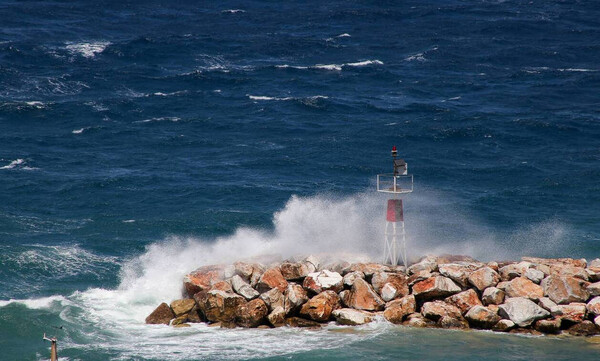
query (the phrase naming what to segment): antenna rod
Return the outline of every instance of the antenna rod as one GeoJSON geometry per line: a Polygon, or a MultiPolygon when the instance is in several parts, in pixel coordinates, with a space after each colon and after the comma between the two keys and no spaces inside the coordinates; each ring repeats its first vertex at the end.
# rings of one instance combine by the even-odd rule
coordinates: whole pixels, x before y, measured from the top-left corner
{"type": "Polygon", "coordinates": [[[50,341],[51,343],[51,361],[58,361],[57,350],[57,337],[51,338],[46,337],[46,335],[44,332],[43,339],[43,340],[50,341]]]}

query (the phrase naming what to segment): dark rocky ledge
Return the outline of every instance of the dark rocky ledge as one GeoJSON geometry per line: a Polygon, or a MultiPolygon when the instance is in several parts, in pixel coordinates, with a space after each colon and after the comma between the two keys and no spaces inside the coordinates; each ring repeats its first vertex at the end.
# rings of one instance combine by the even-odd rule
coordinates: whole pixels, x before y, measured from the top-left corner
{"type": "Polygon", "coordinates": [[[266,264],[255,262],[237,262],[232,265],[214,265],[201,267],[187,275],[183,281],[183,298],[167,304],[163,303],[145,319],[147,324],[164,324],[185,328],[191,323],[204,322],[225,328],[242,327],[270,328],[283,326],[317,328],[330,321],[343,325],[360,325],[382,318],[392,323],[415,327],[467,328],[486,329],[501,332],[541,334],[556,334],[563,333],[579,336],[589,336],[600,334],[600,259],[589,261],[569,258],[549,259],[524,257],[519,261],[483,263],[468,257],[454,256],[428,256],[407,268],[374,263],[322,262],[319,257],[311,256],[301,259],[266,264]]]}

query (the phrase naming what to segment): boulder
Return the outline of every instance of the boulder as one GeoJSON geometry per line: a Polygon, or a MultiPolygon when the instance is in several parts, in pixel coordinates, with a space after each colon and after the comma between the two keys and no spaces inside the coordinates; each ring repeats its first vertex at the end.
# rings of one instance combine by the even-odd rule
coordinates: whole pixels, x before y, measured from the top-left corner
{"type": "Polygon", "coordinates": [[[412,327],[430,327],[436,325],[434,324],[436,323],[431,320],[424,318],[421,314],[417,313],[414,313],[408,316],[407,315],[406,321],[403,322],[403,326],[404,325],[412,327]]]}
{"type": "Polygon", "coordinates": [[[561,315],[562,311],[558,308],[558,305],[547,297],[543,297],[538,300],[538,305],[543,308],[550,312],[553,316],[561,315]]]}
{"type": "Polygon", "coordinates": [[[245,303],[241,303],[235,310],[235,318],[236,322],[239,326],[249,328],[253,328],[258,326],[264,321],[268,314],[268,310],[267,306],[263,300],[259,299],[254,299],[250,301],[245,303]]]}
{"type": "Polygon", "coordinates": [[[261,294],[273,288],[277,288],[280,292],[284,292],[287,287],[288,283],[283,276],[280,270],[276,267],[272,267],[274,268],[267,269],[261,276],[257,283],[256,288],[261,294]]]}
{"type": "Polygon", "coordinates": [[[184,328],[191,327],[191,325],[186,323],[180,323],[182,324],[173,325],[174,328],[184,328]]]}
{"type": "Polygon", "coordinates": [[[589,296],[600,296],[600,282],[590,283],[586,288],[587,292],[591,295],[589,296]]]}
{"type": "Polygon", "coordinates": [[[585,319],[587,310],[586,309],[586,303],[571,303],[567,305],[557,305],[558,308],[561,312],[559,316],[562,320],[577,323],[582,321],[585,319]]]}
{"type": "Polygon", "coordinates": [[[352,286],[354,282],[357,278],[363,279],[366,277],[365,276],[362,272],[358,271],[354,271],[346,274],[343,278],[343,282],[344,286],[348,287],[352,287],[352,286]]]}
{"type": "Polygon", "coordinates": [[[566,330],[567,333],[575,336],[593,336],[599,334],[600,332],[599,328],[592,322],[588,320],[576,324],[572,326],[566,330]]]}
{"type": "Polygon", "coordinates": [[[250,278],[250,285],[254,288],[256,288],[261,278],[265,271],[266,270],[264,266],[260,264],[252,264],[253,269],[250,278]]]}
{"type": "Polygon", "coordinates": [[[465,329],[469,328],[468,322],[463,318],[456,318],[448,316],[443,316],[438,320],[437,324],[442,328],[452,328],[465,329]]]}
{"type": "Polygon", "coordinates": [[[206,291],[199,292],[193,296],[199,308],[205,316],[208,321],[213,322],[230,322],[234,320],[237,307],[248,302],[241,296],[233,293],[229,293],[218,290],[211,290],[206,292],[206,291]]]}
{"type": "Polygon", "coordinates": [[[507,298],[503,304],[499,306],[499,315],[512,321],[520,327],[526,327],[530,325],[534,322],[539,319],[547,318],[551,314],[527,298],[521,297],[516,297],[514,298],[507,298]]]}
{"type": "Polygon", "coordinates": [[[467,288],[468,284],[468,276],[481,265],[470,263],[466,263],[462,262],[460,263],[456,263],[438,264],[438,270],[440,274],[451,279],[463,288],[467,288]]]}
{"type": "Polygon", "coordinates": [[[600,267],[590,267],[585,269],[586,272],[588,277],[588,280],[592,282],[596,282],[600,281],[600,267]]]}
{"type": "Polygon", "coordinates": [[[594,319],[594,321],[593,321],[596,326],[600,329],[600,316],[596,316],[594,319]]]}
{"type": "Polygon", "coordinates": [[[344,307],[351,307],[349,304],[349,298],[351,291],[349,290],[344,290],[338,294],[341,302],[344,307]]]}
{"type": "Polygon", "coordinates": [[[588,265],[585,259],[561,258],[556,259],[544,258],[526,257],[522,257],[522,261],[550,266],[557,265],[566,265],[576,267],[580,267],[584,268],[588,265]]]}
{"type": "Polygon", "coordinates": [[[446,298],[445,301],[447,303],[455,306],[460,309],[462,314],[465,314],[470,309],[475,306],[482,306],[482,304],[478,297],[477,292],[473,289],[469,289],[469,290],[461,292],[446,298]]]}
{"type": "Polygon", "coordinates": [[[365,277],[371,277],[374,273],[379,272],[391,272],[391,268],[389,266],[376,263],[358,263],[352,264],[349,268],[349,272],[359,271],[365,275],[365,277]]]}
{"type": "Polygon", "coordinates": [[[580,279],[574,277],[550,276],[541,281],[544,295],[549,297],[550,299],[558,304],[566,304],[574,302],[586,302],[590,296],[586,288],[587,284],[580,279]]]}
{"type": "Polygon", "coordinates": [[[271,311],[267,317],[268,322],[274,327],[280,327],[285,325],[285,318],[286,314],[285,310],[281,307],[277,307],[271,311]]]}
{"type": "Polygon", "coordinates": [[[600,268],[600,258],[597,258],[589,262],[590,263],[586,265],[589,267],[591,267],[600,268]]]}
{"type": "Polygon", "coordinates": [[[446,317],[463,320],[462,312],[455,306],[447,303],[443,301],[438,300],[424,303],[422,307],[421,312],[423,316],[434,321],[439,321],[442,317],[446,317]]]}
{"type": "Polygon", "coordinates": [[[484,305],[492,305],[490,304],[498,305],[504,303],[505,293],[503,290],[495,287],[487,287],[483,292],[482,297],[482,301],[484,305]]]}
{"type": "Polygon", "coordinates": [[[384,308],[385,303],[365,280],[361,279],[356,279],[349,293],[345,302],[349,307],[356,309],[370,311],[378,311],[384,308]]]}
{"type": "Polygon", "coordinates": [[[469,309],[469,310],[465,315],[465,317],[471,326],[475,327],[480,328],[488,329],[492,327],[501,319],[496,312],[485,307],[480,305],[477,305],[469,309]]]}
{"type": "Polygon", "coordinates": [[[315,272],[314,266],[309,268],[308,264],[301,262],[293,263],[287,262],[283,262],[280,267],[281,272],[284,278],[289,281],[300,280],[304,279],[309,273],[315,272]]]}
{"type": "Polygon", "coordinates": [[[204,266],[197,269],[184,277],[184,288],[188,297],[192,298],[197,292],[208,290],[217,282],[224,280],[224,270],[225,266],[221,265],[212,265],[210,266],[204,266]]]}
{"type": "Polygon", "coordinates": [[[337,323],[341,325],[350,325],[352,326],[365,324],[373,321],[374,317],[372,313],[367,312],[353,309],[349,308],[343,308],[341,309],[335,310],[331,313],[335,318],[337,323]]]}
{"type": "Polygon", "coordinates": [[[233,289],[230,283],[226,281],[219,281],[215,283],[208,289],[211,290],[220,290],[226,292],[233,293],[233,289]]]}
{"type": "Polygon", "coordinates": [[[588,312],[593,315],[596,316],[600,316],[600,296],[597,296],[592,299],[587,303],[586,307],[588,312]]]}
{"type": "Polygon", "coordinates": [[[172,310],[176,317],[189,313],[195,305],[195,301],[192,299],[180,299],[178,300],[172,301],[170,306],[172,310]]]}
{"type": "Polygon", "coordinates": [[[309,298],[305,289],[301,286],[297,284],[293,283],[289,283],[284,294],[286,298],[286,308],[287,308],[286,312],[294,311],[300,308],[303,304],[307,302],[309,298]]]}
{"type": "Polygon", "coordinates": [[[231,279],[231,284],[234,291],[238,294],[242,296],[247,300],[251,300],[259,296],[261,294],[249,285],[242,277],[238,275],[234,275],[231,279]]]}
{"type": "Polygon", "coordinates": [[[506,319],[502,319],[496,323],[492,328],[493,331],[502,332],[507,332],[514,328],[516,326],[514,322],[510,320],[506,319]]]}
{"type": "Polygon", "coordinates": [[[175,326],[183,324],[186,322],[187,322],[187,314],[185,314],[180,316],[170,321],[170,325],[173,326],[175,326]]]}
{"type": "Polygon", "coordinates": [[[320,328],[321,324],[317,322],[310,320],[305,319],[298,317],[291,317],[285,319],[285,324],[290,327],[312,328],[320,328]]]}
{"type": "Polygon", "coordinates": [[[243,262],[236,262],[233,264],[234,268],[234,274],[239,276],[246,281],[249,281],[251,277],[254,270],[254,266],[251,264],[243,262]]]}
{"type": "Polygon", "coordinates": [[[408,277],[407,281],[409,285],[409,286],[413,286],[416,283],[423,281],[432,277],[437,276],[440,274],[436,272],[433,273],[425,270],[422,271],[419,271],[415,273],[408,277]]]}
{"type": "Polygon", "coordinates": [[[261,294],[260,298],[267,306],[269,311],[273,311],[274,309],[279,307],[283,308],[287,315],[288,310],[286,306],[286,298],[283,293],[280,292],[278,288],[274,288],[270,290],[261,294]]]}
{"type": "Polygon", "coordinates": [[[338,296],[334,291],[328,290],[316,295],[303,305],[300,310],[300,315],[306,318],[319,322],[325,322],[329,320],[333,311],[341,308],[340,300],[338,296]]]}
{"type": "Polygon", "coordinates": [[[175,318],[175,315],[171,309],[167,304],[163,302],[145,319],[145,324],[162,324],[169,325],[171,319],[175,318]]]}
{"type": "Polygon", "coordinates": [[[496,271],[489,267],[483,267],[470,273],[468,277],[468,282],[475,287],[480,291],[482,291],[489,287],[495,286],[500,280],[500,275],[496,271]]]}
{"type": "Polygon", "coordinates": [[[380,294],[383,300],[387,302],[399,297],[405,296],[409,294],[409,289],[406,277],[404,274],[398,273],[391,273],[379,272],[374,274],[371,282],[375,291],[380,294]]]}
{"type": "Polygon", "coordinates": [[[558,334],[560,331],[561,323],[561,319],[559,318],[552,318],[550,319],[542,319],[535,322],[534,327],[535,330],[548,334],[558,334]]]}
{"type": "Polygon", "coordinates": [[[340,274],[336,272],[332,272],[328,270],[322,270],[321,272],[317,272],[308,274],[304,280],[303,287],[309,291],[317,294],[327,290],[332,290],[337,293],[343,290],[343,278],[340,274]]]}
{"type": "Polygon", "coordinates": [[[390,302],[386,304],[386,307],[383,315],[385,319],[392,323],[398,324],[402,322],[405,317],[412,313],[416,312],[416,301],[414,295],[408,295],[398,299],[390,302]]]}
{"type": "Polygon", "coordinates": [[[416,263],[407,268],[407,273],[410,275],[415,274],[421,271],[432,272],[437,270],[438,265],[436,257],[432,256],[426,256],[416,263]]]}
{"type": "Polygon", "coordinates": [[[198,305],[194,305],[194,306],[187,315],[187,322],[195,323],[199,323],[204,322],[206,321],[201,311],[199,310],[198,305]]]}
{"type": "Polygon", "coordinates": [[[527,269],[523,276],[533,282],[537,284],[541,284],[539,283],[545,278],[545,274],[541,271],[533,268],[528,268],[530,269],[527,269]]]}
{"type": "Polygon", "coordinates": [[[535,301],[544,296],[543,288],[530,280],[524,277],[516,277],[506,284],[504,289],[507,297],[525,297],[535,301]]]}
{"type": "Polygon", "coordinates": [[[525,274],[525,273],[533,264],[529,262],[524,261],[522,262],[509,264],[503,267],[499,268],[499,272],[502,280],[507,281],[514,279],[512,278],[520,277],[525,274]]]}
{"type": "Polygon", "coordinates": [[[446,297],[456,293],[461,292],[461,288],[455,284],[452,280],[446,277],[442,276],[436,276],[430,278],[423,281],[418,282],[414,284],[412,289],[414,294],[417,298],[426,300],[434,298],[446,297]]]}
{"type": "Polygon", "coordinates": [[[550,267],[550,274],[563,277],[568,276],[578,278],[585,281],[588,281],[589,275],[585,268],[568,265],[557,264],[550,267]]]}

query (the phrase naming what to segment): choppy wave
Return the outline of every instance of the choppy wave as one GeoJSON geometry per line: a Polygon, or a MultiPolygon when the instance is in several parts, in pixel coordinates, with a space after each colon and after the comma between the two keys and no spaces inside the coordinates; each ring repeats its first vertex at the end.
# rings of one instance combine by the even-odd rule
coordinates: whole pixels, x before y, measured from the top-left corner
{"type": "Polygon", "coordinates": [[[186,90],[181,90],[183,91],[167,92],[169,93],[159,92],[154,92],[153,94],[154,96],[167,97],[180,95],[188,93],[188,91],[186,90]]]}
{"type": "Polygon", "coordinates": [[[13,304],[21,304],[30,309],[46,309],[51,307],[56,304],[59,304],[60,306],[64,306],[70,303],[64,296],[57,295],[48,297],[29,299],[20,299],[0,300],[0,307],[4,307],[13,304]]]}
{"type": "Polygon", "coordinates": [[[35,167],[31,167],[26,165],[27,161],[24,159],[20,158],[10,162],[10,163],[4,166],[0,167],[0,170],[21,169],[19,170],[35,170],[39,169],[35,167]]]}
{"type": "Polygon", "coordinates": [[[181,118],[177,117],[168,116],[164,117],[155,117],[142,120],[138,121],[135,121],[135,123],[144,123],[157,122],[168,121],[173,122],[177,122],[181,120],[181,118]]]}
{"type": "Polygon", "coordinates": [[[261,101],[269,101],[273,100],[278,101],[298,100],[309,99],[307,100],[327,99],[330,97],[326,96],[320,95],[305,97],[280,97],[260,96],[247,94],[248,98],[252,100],[261,101]]]}
{"type": "Polygon", "coordinates": [[[102,53],[111,43],[107,41],[97,41],[93,42],[84,42],[74,43],[70,42],[66,44],[65,49],[73,55],[79,55],[86,58],[94,58],[98,54],[102,53]]]}
{"type": "Polygon", "coordinates": [[[247,11],[240,9],[225,9],[227,10],[222,10],[221,13],[229,13],[233,14],[236,13],[244,13],[247,11]]]}
{"type": "Polygon", "coordinates": [[[365,60],[365,61],[337,64],[318,64],[310,66],[297,66],[285,64],[277,65],[274,67],[283,69],[288,68],[303,70],[308,69],[313,69],[335,71],[342,71],[344,67],[362,67],[374,65],[383,65],[384,63],[379,60],[365,60]]]}

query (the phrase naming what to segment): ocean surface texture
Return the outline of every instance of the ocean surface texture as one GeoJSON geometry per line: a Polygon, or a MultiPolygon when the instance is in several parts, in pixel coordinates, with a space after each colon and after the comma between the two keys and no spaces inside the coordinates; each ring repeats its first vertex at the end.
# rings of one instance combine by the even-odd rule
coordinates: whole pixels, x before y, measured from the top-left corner
{"type": "Polygon", "coordinates": [[[529,256],[600,258],[600,4],[595,1],[561,0],[247,1],[4,1],[0,1],[0,334],[1,360],[48,360],[49,345],[41,335],[58,336],[60,360],[235,360],[239,359],[296,360],[598,360],[600,345],[582,339],[540,338],[488,333],[409,329],[380,321],[358,329],[331,325],[321,331],[214,329],[200,324],[186,330],[144,325],[144,319],[157,305],[180,297],[182,276],[196,267],[264,254],[293,255],[328,252],[369,255],[378,261],[382,252],[386,196],[375,192],[375,174],[391,172],[390,148],[395,144],[415,178],[414,193],[404,199],[410,259],[429,253],[467,254],[482,260],[503,260],[529,256]]]}

